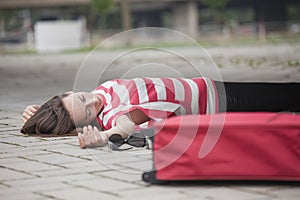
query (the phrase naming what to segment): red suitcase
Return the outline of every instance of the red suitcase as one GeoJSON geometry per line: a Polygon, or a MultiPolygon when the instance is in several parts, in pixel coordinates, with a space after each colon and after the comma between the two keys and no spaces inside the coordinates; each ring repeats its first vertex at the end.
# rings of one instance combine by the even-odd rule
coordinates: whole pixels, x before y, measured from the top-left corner
{"type": "Polygon", "coordinates": [[[153,151],[153,163],[154,167],[153,171],[145,172],[142,177],[144,181],[155,184],[171,181],[202,180],[266,180],[289,181],[300,181],[300,115],[289,113],[260,113],[227,113],[212,115],[191,115],[172,117],[160,123],[154,124],[153,151]]]}

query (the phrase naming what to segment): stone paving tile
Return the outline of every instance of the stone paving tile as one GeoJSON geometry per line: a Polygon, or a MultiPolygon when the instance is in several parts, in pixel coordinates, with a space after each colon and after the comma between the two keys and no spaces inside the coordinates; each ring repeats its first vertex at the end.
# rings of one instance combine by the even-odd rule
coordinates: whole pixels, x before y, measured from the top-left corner
{"type": "Polygon", "coordinates": [[[4,184],[8,187],[11,188],[31,188],[33,189],[37,187],[41,186],[45,187],[45,185],[50,185],[53,183],[59,183],[59,180],[51,178],[47,179],[48,178],[36,177],[34,178],[25,179],[13,180],[4,180],[3,183],[4,184]]]}
{"type": "MultiPolygon", "coordinates": [[[[34,155],[43,155],[51,153],[43,149],[29,149],[27,150],[23,148],[22,148],[14,151],[10,151],[2,152],[0,154],[0,160],[5,158],[6,160],[7,158],[20,157],[29,158],[34,155]],[[23,149],[23,152],[22,150],[23,149]]],[[[0,162],[1,164],[1,160],[0,162]]]]}
{"type": "Polygon", "coordinates": [[[30,178],[37,177],[28,173],[18,171],[5,168],[1,167],[0,168],[0,179],[1,181],[8,180],[17,180],[26,178],[30,178]]]}
{"type": "MultiPolygon", "coordinates": [[[[48,147],[44,145],[45,146],[39,145],[41,146],[33,146],[27,145],[25,142],[20,145],[16,146],[17,145],[11,145],[11,143],[9,147],[8,145],[7,148],[0,149],[2,150],[1,153],[3,152],[12,153],[16,153],[16,154],[24,152],[28,152],[28,151],[30,152],[38,150],[44,150],[48,147]],[[18,148],[13,148],[13,147],[17,147],[18,148]],[[9,148],[10,147],[12,148],[9,148]]],[[[17,136],[12,136],[15,137],[19,137],[17,136]]],[[[1,145],[1,141],[0,139],[0,143],[1,145]]]]}
{"type": "Polygon", "coordinates": [[[75,174],[68,174],[62,175],[62,174],[55,176],[56,175],[45,177],[36,177],[24,179],[14,180],[9,180],[3,181],[3,185],[4,184],[9,187],[26,188],[26,187],[33,188],[33,190],[36,186],[40,187],[39,186],[43,189],[52,189],[47,187],[47,185],[53,185],[62,183],[67,181],[70,182],[75,182],[88,179],[93,179],[98,176],[96,176],[88,173],[79,173],[75,174]]]}
{"type": "MultiPolygon", "coordinates": [[[[66,167],[77,168],[82,166],[85,167],[90,167],[90,166],[98,168],[98,169],[103,171],[104,169],[105,171],[112,170],[117,170],[126,168],[120,165],[117,160],[112,161],[114,162],[109,162],[104,159],[102,159],[98,157],[91,157],[93,158],[89,161],[80,163],[67,163],[62,165],[66,167]]],[[[131,162],[130,160],[127,162],[131,162]]]]}
{"type": "Polygon", "coordinates": [[[3,157],[3,155],[1,155],[0,161],[0,165],[6,164],[9,163],[13,163],[19,159],[15,157],[3,157]]]}
{"type": "Polygon", "coordinates": [[[68,156],[77,157],[83,158],[90,159],[91,154],[86,150],[80,148],[79,145],[77,146],[72,145],[68,144],[64,143],[66,144],[59,144],[51,146],[49,146],[45,149],[48,153],[49,152],[66,155],[68,156]]]}
{"type": "Polygon", "coordinates": [[[44,163],[47,163],[57,165],[65,163],[80,162],[84,160],[85,159],[75,157],[67,156],[62,154],[50,153],[52,154],[42,155],[35,155],[30,157],[30,159],[44,163]]]}
{"type": "Polygon", "coordinates": [[[21,136],[17,137],[13,136],[11,137],[9,137],[1,138],[1,143],[11,144],[12,145],[26,147],[28,142],[29,137],[28,139],[28,137],[21,136]]]}
{"type": "Polygon", "coordinates": [[[0,182],[0,191],[5,191],[3,190],[9,188],[9,185],[5,184],[0,182]]]}
{"type": "Polygon", "coordinates": [[[0,121],[0,129],[6,128],[8,126],[6,124],[2,124],[0,121]]]}
{"type": "Polygon", "coordinates": [[[66,184],[59,182],[54,182],[45,184],[45,182],[37,182],[36,184],[24,185],[19,185],[18,188],[14,187],[8,188],[4,190],[0,191],[0,196],[4,195],[10,198],[7,199],[9,199],[15,197],[15,198],[20,197],[21,197],[22,193],[26,198],[26,195],[31,194],[35,194],[43,191],[52,190],[57,190],[66,188],[70,188],[70,186],[66,184]],[[17,188],[17,192],[16,190],[17,188]]]}
{"type": "Polygon", "coordinates": [[[1,152],[6,150],[7,149],[15,148],[20,147],[15,145],[14,145],[1,142],[0,143],[0,150],[1,152]]]}
{"type": "MultiPolygon", "coordinates": [[[[0,139],[7,138],[15,138],[15,136],[19,136],[19,133],[15,133],[17,132],[14,130],[12,131],[11,131],[0,132],[0,139]]],[[[1,131],[1,128],[0,130],[1,131]]]]}
{"type": "Polygon", "coordinates": [[[100,166],[96,164],[97,165],[85,167],[83,166],[82,168],[78,167],[76,168],[72,168],[58,169],[54,171],[43,171],[33,172],[33,174],[43,177],[51,177],[67,175],[82,174],[86,174],[96,172],[100,172],[110,170],[105,167],[106,168],[101,168],[100,166]]]}
{"type": "Polygon", "coordinates": [[[60,164],[63,166],[70,169],[76,169],[78,168],[83,169],[87,169],[93,167],[94,167],[100,170],[110,170],[110,168],[109,168],[105,165],[96,160],[83,160],[82,162],[70,163],[60,164]]]}
{"type": "Polygon", "coordinates": [[[141,181],[141,173],[137,173],[129,172],[128,168],[123,170],[114,170],[110,171],[94,172],[92,174],[98,175],[102,177],[109,178],[111,179],[120,181],[125,182],[138,183],[142,185],[144,185],[140,183],[141,181]]]}
{"type": "MultiPolygon", "coordinates": [[[[9,117],[5,117],[5,118],[0,119],[0,129],[2,134],[13,130],[19,132],[21,127],[20,128],[20,123],[16,123],[16,120],[9,117]]],[[[0,113],[1,114],[2,114],[1,110],[0,113]]]]}
{"type": "Polygon", "coordinates": [[[45,147],[59,144],[64,144],[68,141],[66,140],[70,140],[73,138],[66,138],[52,139],[46,138],[48,139],[41,139],[36,138],[32,139],[26,143],[22,144],[25,145],[28,147],[43,146],[45,147]]]}
{"type": "MultiPolygon", "coordinates": [[[[251,183],[244,182],[244,183],[233,184],[227,183],[228,184],[221,183],[223,184],[215,183],[215,184],[219,185],[212,189],[216,190],[217,194],[208,194],[205,192],[208,196],[212,196],[216,199],[220,199],[223,191],[224,195],[222,196],[225,198],[223,199],[228,199],[226,195],[228,192],[228,195],[233,194],[231,198],[238,199],[255,199],[259,200],[268,199],[285,199],[289,200],[290,199],[294,200],[295,199],[300,199],[294,197],[300,197],[300,187],[298,186],[295,187],[291,186],[283,186],[287,184],[280,185],[282,186],[278,185],[277,186],[272,183],[266,184],[262,184],[261,182],[251,183]],[[285,188],[291,192],[289,193],[287,192],[285,197],[278,195],[279,194],[283,194],[280,192],[285,190],[283,189],[285,188]],[[220,186],[223,190],[219,190],[220,186]],[[230,189],[230,194],[227,190],[229,191],[230,189]]],[[[198,193],[198,190],[190,186],[187,192],[194,196],[194,193],[198,193]]]]}
{"type": "Polygon", "coordinates": [[[100,192],[84,188],[75,188],[77,187],[74,188],[58,190],[44,191],[40,193],[40,194],[48,196],[59,199],[70,200],[81,200],[85,199],[92,200],[101,200],[99,199],[115,200],[120,199],[119,196],[113,193],[107,192],[100,192]]]}
{"type": "Polygon", "coordinates": [[[191,185],[178,185],[176,186],[154,186],[136,189],[137,190],[128,191],[123,194],[124,199],[128,198],[132,195],[139,196],[143,196],[144,200],[151,199],[208,199],[212,200],[217,199],[215,200],[222,199],[228,199],[247,200],[267,198],[268,196],[260,194],[249,193],[241,191],[235,190],[231,188],[219,186],[191,185]],[[148,196],[144,194],[152,194],[148,196]]]}
{"type": "Polygon", "coordinates": [[[136,156],[140,158],[149,159],[153,160],[152,159],[152,151],[150,150],[141,150],[141,151],[134,154],[136,156]]]}
{"type": "Polygon", "coordinates": [[[143,161],[141,158],[141,160],[134,162],[129,162],[121,163],[120,165],[125,167],[133,169],[132,171],[141,172],[152,170],[153,167],[152,160],[147,160],[143,159],[143,161]]]}
{"type": "Polygon", "coordinates": [[[298,190],[298,195],[300,198],[300,186],[294,187],[286,183],[280,183],[283,185],[277,184],[273,184],[269,183],[269,185],[267,184],[262,184],[256,183],[256,185],[251,184],[253,185],[247,184],[249,185],[239,186],[235,185],[234,187],[230,186],[227,187],[232,187],[233,189],[250,193],[262,194],[266,195],[270,198],[274,199],[278,198],[277,190],[278,191],[280,191],[291,188],[298,190]]]}
{"type": "Polygon", "coordinates": [[[91,158],[95,160],[100,160],[107,163],[108,164],[118,163],[131,162],[143,160],[143,159],[136,156],[130,150],[128,151],[113,151],[109,150],[107,146],[104,147],[104,150],[98,149],[87,149],[87,150],[90,154],[89,158],[91,158]]]}
{"type": "Polygon", "coordinates": [[[19,118],[20,115],[19,114],[11,113],[13,116],[4,116],[8,114],[2,111],[0,111],[1,116],[0,117],[0,124],[3,125],[9,126],[12,127],[16,127],[21,128],[22,124],[21,123],[21,118],[19,118]]]}
{"type": "Polygon", "coordinates": [[[206,196],[201,193],[201,189],[199,190],[199,194],[194,197],[191,196],[186,194],[185,192],[179,191],[175,189],[169,189],[165,187],[153,186],[149,187],[145,187],[132,190],[127,190],[126,192],[120,193],[121,197],[121,199],[128,199],[134,197],[132,196],[145,200],[154,200],[152,199],[159,200],[164,200],[169,199],[176,200],[195,199],[210,199],[204,197],[206,196]]]}
{"type": "Polygon", "coordinates": [[[138,185],[131,183],[119,181],[108,178],[100,177],[101,176],[96,176],[92,179],[89,179],[81,180],[75,183],[66,181],[64,182],[77,187],[84,187],[91,190],[100,191],[98,192],[105,191],[110,191],[114,193],[117,193],[121,191],[124,191],[132,189],[139,188],[139,185],[138,185]]]}
{"type": "Polygon", "coordinates": [[[275,194],[277,199],[281,199],[286,200],[284,199],[291,200],[299,200],[300,196],[300,188],[299,186],[297,187],[291,187],[274,191],[272,193],[274,196],[275,194]]]}
{"type": "Polygon", "coordinates": [[[3,127],[5,128],[1,128],[0,134],[1,132],[2,134],[9,131],[9,132],[12,131],[17,131],[21,130],[17,127],[3,127]]]}
{"type": "Polygon", "coordinates": [[[32,193],[31,192],[23,191],[18,191],[18,194],[15,189],[13,193],[6,192],[2,194],[0,192],[0,195],[1,199],[6,200],[45,200],[50,198],[47,198],[41,195],[32,193]]]}
{"type": "Polygon", "coordinates": [[[3,162],[1,161],[5,159],[0,159],[1,162],[0,165],[5,167],[7,168],[14,169],[20,171],[32,172],[41,171],[56,170],[62,168],[54,165],[51,165],[34,161],[23,159],[25,158],[14,158],[14,162],[3,163],[3,162]]]}

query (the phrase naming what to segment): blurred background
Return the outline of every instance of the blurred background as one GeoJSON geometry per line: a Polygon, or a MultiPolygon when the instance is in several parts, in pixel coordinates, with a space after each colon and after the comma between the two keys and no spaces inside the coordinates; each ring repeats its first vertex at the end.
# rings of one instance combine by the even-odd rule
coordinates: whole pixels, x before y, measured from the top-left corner
{"type": "MultiPolygon", "coordinates": [[[[183,32],[203,44],[212,45],[255,43],[298,42],[300,37],[300,0],[294,0],[0,0],[0,52],[21,51],[29,51],[38,52],[57,51],[73,49],[90,49],[106,38],[125,30],[142,27],[164,27],[183,32]]],[[[154,36],[156,40],[162,41],[167,36],[154,36]]]]}

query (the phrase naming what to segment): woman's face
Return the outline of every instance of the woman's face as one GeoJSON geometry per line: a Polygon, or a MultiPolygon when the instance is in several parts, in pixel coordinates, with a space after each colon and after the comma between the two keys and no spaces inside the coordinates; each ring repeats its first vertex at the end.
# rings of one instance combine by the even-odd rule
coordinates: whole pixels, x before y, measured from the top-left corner
{"type": "Polygon", "coordinates": [[[79,126],[83,126],[87,125],[94,120],[98,113],[100,112],[103,105],[103,100],[102,102],[101,97],[96,94],[86,93],[88,92],[80,92],[76,93],[72,92],[68,92],[68,94],[70,94],[62,99],[64,105],[66,109],[69,113],[71,118],[75,124],[75,125],[79,126]]]}

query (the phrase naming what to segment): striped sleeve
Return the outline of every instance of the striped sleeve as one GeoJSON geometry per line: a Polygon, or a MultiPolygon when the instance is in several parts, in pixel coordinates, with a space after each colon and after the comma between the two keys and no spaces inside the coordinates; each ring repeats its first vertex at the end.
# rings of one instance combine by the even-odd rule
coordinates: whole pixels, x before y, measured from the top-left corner
{"type": "Polygon", "coordinates": [[[207,99],[206,114],[213,114],[217,112],[217,99],[216,89],[212,80],[211,79],[203,78],[204,82],[205,80],[207,91],[207,99]]]}
{"type": "MultiPolygon", "coordinates": [[[[108,129],[114,126],[118,116],[125,114],[133,110],[138,109],[142,111],[154,121],[159,121],[172,116],[180,114],[203,114],[214,113],[217,111],[216,104],[217,96],[213,81],[209,79],[205,78],[186,79],[182,78],[137,78],[129,80],[120,79],[106,83],[96,89],[100,93],[105,97],[106,104],[98,117],[98,121],[102,124],[104,129],[108,129]]],[[[145,124],[140,126],[142,127],[146,125],[145,124]]],[[[147,123],[148,125],[152,123],[147,123]]]]}

